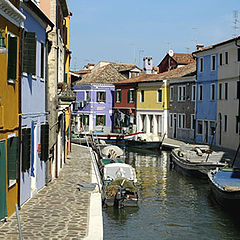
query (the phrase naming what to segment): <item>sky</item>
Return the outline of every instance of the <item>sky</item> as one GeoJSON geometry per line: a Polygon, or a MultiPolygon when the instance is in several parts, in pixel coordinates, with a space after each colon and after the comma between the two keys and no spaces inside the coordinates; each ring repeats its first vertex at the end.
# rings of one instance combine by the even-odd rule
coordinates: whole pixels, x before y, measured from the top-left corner
{"type": "MultiPolygon", "coordinates": [[[[234,26],[239,27],[239,23],[234,24],[234,11],[238,13],[238,20],[240,21],[240,0],[174,0],[123,0],[119,1],[113,0],[68,0],[69,9],[73,14],[70,23],[70,46],[72,53],[71,66],[71,70],[80,70],[89,62],[97,64],[100,61],[106,61],[138,64],[139,67],[143,67],[143,57],[153,57],[153,65],[157,66],[169,50],[180,53],[192,53],[196,48],[196,44],[203,44],[207,46],[229,39],[235,36],[236,30],[234,26]]],[[[237,34],[239,34],[240,29],[237,29],[237,34]]]]}

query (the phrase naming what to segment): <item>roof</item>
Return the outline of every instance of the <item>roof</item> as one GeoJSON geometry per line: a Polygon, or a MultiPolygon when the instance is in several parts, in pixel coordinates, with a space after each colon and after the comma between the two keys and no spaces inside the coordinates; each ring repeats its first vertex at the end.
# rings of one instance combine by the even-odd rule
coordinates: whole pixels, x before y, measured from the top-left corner
{"type": "Polygon", "coordinates": [[[157,74],[143,74],[137,77],[132,78],[116,82],[116,84],[136,83],[147,82],[160,81],[178,78],[181,77],[189,76],[195,74],[196,70],[196,63],[194,62],[195,63],[191,63],[185,66],[180,67],[163,73],[157,74]]]}
{"type": "Polygon", "coordinates": [[[82,77],[82,80],[78,81],[77,84],[88,83],[113,83],[118,81],[127,79],[127,77],[122,74],[121,73],[121,72],[126,71],[130,71],[131,69],[138,68],[135,64],[114,63],[111,62],[104,62],[104,64],[99,64],[91,70],[91,72],[87,74],[82,77]]]}
{"type": "Polygon", "coordinates": [[[227,44],[231,42],[236,41],[240,39],[240,36],[237,37],[233,38],[232,38],[221,42],[213,45],[207,46],[209,47],[204,47],[194,52],[193,53],[193,54],[198,53],[203,51],[207,51],[207,50],[215,48],[222,45],[227,44]]]}
{"type": "Polygon", "coordinates": [[[183,65],[191,63],[195,61],[193,58],[192,54],[184,53],[174,53],[172,57],[172,59],[176,61],[177,63],[181,65],[181,64],[185,64],[183,65]]]}
{"type": "Polygon", "coordinates": [[[87,74],[91,72],[91,70],[81,70],[77,71],[69,71],[72,73],[81,75],[82,74],[87,74]]]}

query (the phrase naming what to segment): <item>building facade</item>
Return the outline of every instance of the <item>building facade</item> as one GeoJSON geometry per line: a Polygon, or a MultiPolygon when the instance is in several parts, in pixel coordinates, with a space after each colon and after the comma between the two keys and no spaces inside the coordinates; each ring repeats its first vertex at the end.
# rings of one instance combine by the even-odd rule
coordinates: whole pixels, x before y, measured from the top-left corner
{"type": "Polygon", "coordinates": [[[100,84],[94,83],[96,84],[85,84],[77,85],[73,88],[76,94],[76,101],[72,115],[73,123],[72,122],[73,129],[71,130],[77,134],[86,131],[86,132],[105,133],[110,133],[112,130],[113,113],[114,91],[115,87],[111,84],[100,84]]]}
{"type": "Polygon", "coordinates": [[[53,27],[53,24],[40,9],[38,4],[32,1],[28,1],[22,0],[20,11],[26,16],[26,20],[24,23],[24,30],[22,42],[22,66],[21,89],[21,137],[20,172],[20,203],[21,205],[30,198],[46,184],[46,162],[48,159],[48,130],[46,104],[46,75],[47,63],[46,59],[47,51],[47,38],[46,30],[48,26],[53,27]]]}
{"type": "Polygon", "coordinates": [[[15,211],[15,206],[18,202],[19,180],[19,168],[17,167],[19,163],[19,86],[20,79],[19,72],[19,65],[20,33],[25,17],[19,10],[20,1],[14,1],[2,0],[0,6],[0,39],[1,43],[0,48],[0,96],[0,220],[4,220],[6,218],[11,216],[15,211]]]}

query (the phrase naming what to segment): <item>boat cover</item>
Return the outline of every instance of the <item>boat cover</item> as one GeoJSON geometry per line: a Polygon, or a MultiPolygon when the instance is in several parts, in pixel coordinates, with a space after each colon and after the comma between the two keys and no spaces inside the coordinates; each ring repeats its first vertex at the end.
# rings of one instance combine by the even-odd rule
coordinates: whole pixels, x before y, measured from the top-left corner
{"type": "Polygon", "coordinates": [[[214,182],[222,187],[227,187],[225,186],[234,187],[240,187],[240,172],[238,171],[233,171],[221,170],[223,171],[218,171],[215,175],[213,179],[214,182]]]}

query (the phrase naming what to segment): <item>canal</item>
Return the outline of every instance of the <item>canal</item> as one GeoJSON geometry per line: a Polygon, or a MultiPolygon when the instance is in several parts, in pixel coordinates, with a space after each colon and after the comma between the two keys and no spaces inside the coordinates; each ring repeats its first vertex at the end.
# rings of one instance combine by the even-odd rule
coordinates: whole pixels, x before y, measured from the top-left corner
{"type": "Polygon", "coordinates": [[[231,215],[223,211],[214,201],[211,197],[209,186],[207,181],[194,179],[182,175],[177,172],[170,166],[169,157],[169,153],[164,151],[160,153],[148,152],[143,152],[127,149],[126,154],[127,157],[126,162],[135,167],[138,179],[139,199],[139,208],[125,208],[121,209],[103,208],[104,232],[104,240],[113,239],[123,240],[132,239],[148,239],[153,240],[157,239],[166,240],[196,240],[236,240],[240,239],[240,218],[231,215]]]}

